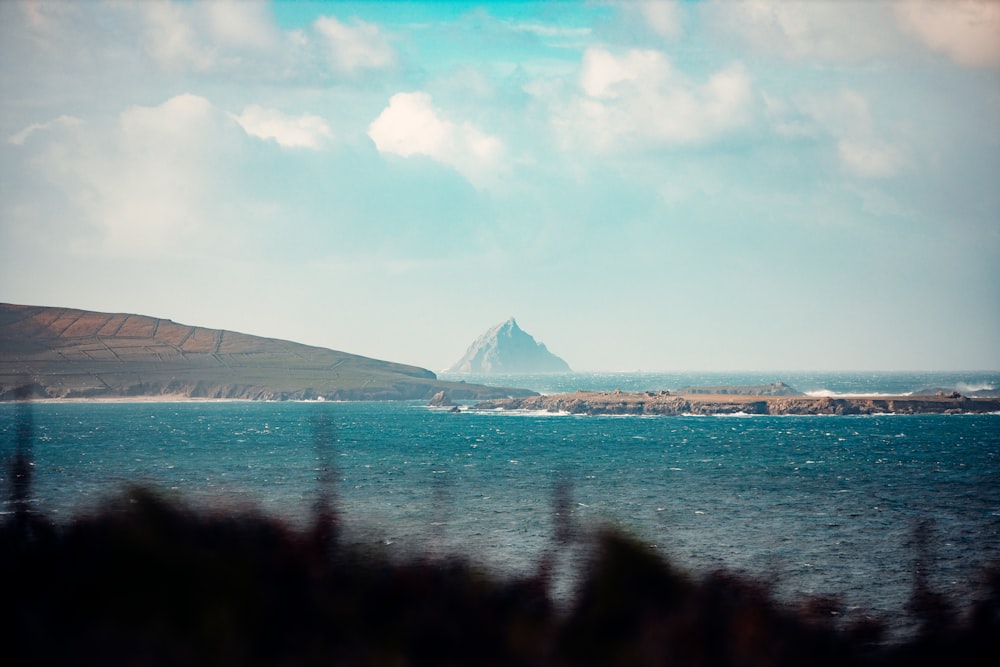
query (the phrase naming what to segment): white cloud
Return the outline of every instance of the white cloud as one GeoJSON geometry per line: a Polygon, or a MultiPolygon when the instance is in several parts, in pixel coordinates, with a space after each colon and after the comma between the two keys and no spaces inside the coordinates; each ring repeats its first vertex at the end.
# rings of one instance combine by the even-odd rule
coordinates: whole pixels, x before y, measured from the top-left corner
{"type": "Polygon", "coordinates": [[[657,85],[666,81],[670,75],[670,66],[665,56],[660,52],[652,50],[633,50],[620,57],[602,49],[592,48],[585,51],[580,75],[580,86],[587,95],[594,98],[613,99],[626,92],[624,84],[634,85],[639,80],[657,85]]]}
{"type": "Polygon", "coordinates": [[[741,65],[735,64],[717,72],[701,83],[693,82],[674,69],[665,55],[657,50],[630,50],[620,56],[598,47],[585,51],[578,80],[581,93],[568,103],[553,102],[554,122],[561,133],[563,142],[570,145],[588,145],[600,151],[634,150],[657,145],[686,144],[711,141],[744,125],[749,120],[752,99],[750,77],[741,65]]]}
{"type": "Polygon", "coordinates": [[[142,22],[145,35],[143,42],[145,48],[154,61],[166,70],[182,70],[190,68],[199,71],[207,71],[219,65],[218,54],[208,45],[208,41],[196,30],[192,15],[198,6],[184,7],[168,2],[148,2],[137,6],[142,22]]]}
{"type": "MultiPolygon", "coordinates": [[[[100,3],[29,2],[0,2],[0,39],[10,85],[31,91],[43,82],[66,90],[95,89],[122,94],[126,91],[146,100],[161,85],[176,93],[179,75],[208,85],[223,81],[231,93],[237,90],[234,84],[288,82],[294,85],[319,86],[392,66],[398,58],[385,32],[375,23],[322,17],[300,28],[284,30],[277,24],[270,3],[247,0],[214,0],[203,2],[106,0],[100,3]]],[[[6,126],[0,134],[0,141],[14,131],[6,126]]],[[[81,98],[94,100],[96,96],[77,93],[81,98]]],[[[52,116],[64,112],[58,108],[52,116]]]]}
{"type": "MultiPolygon", "coordinates": [[[[878,128],[866,97],[853,90],[842,90],[835,93],[801,98],[794,103],[794,107],[773,103],[772,108],[792,117],[799,113],[801,120],[795,126],[800,128],[811,126],[811,130],[800,131],[799,135],[830,136],[835,140],[838,157],[843,167],[853,174],[866,178],[887,178],[895,175],[908,164],[904,151],[885,139],[885,132],[878,128]]],[[[783,129],[788,123],[779,117],[774,119],[777,132],[784,134],[783,129]]]]}
{"type": "Polygon", "coordinates": [[[783,98],[762,92],[761,96],[764,106],[765,116],[772,130],[779,135],[786,138],[794,138],[814,136],[819,132],[814,121],[797,108],[783,98]]]}
{"type": "Polygon", "coordinates": [[[613,34],[616,39],[624,39],[626,43],[633,43],[636,37],[660,39],[668,41],[680,38],[684,32],[684,13],[678,0],[609,0],[621,14],[609,28],[614,32],[609,33],[607,25],[601,33],[605,35],[613,34]]]}
{"type": "Polygon", "coordinates": [[[388,41],[376,25],[357,20],[351,25],[345,24],[333,17],[324,16],[317,19],[314,25],[316,30],[325,40],[330,52],[331,63],[336,70],[343,72],[353,72],[365,69],[379,69],[392,65],[395,59],[395,54],[388,41]]]}
{"type": "Polygon", "coordinates": [[[121,113],[119,119],[122,136],[129,147],[140,145],[169,154],[178,154],[199,146],[214,133],[218,124],[227,122],[225,116],[206,98],[189,93],[184,93],[171,98],[157,107],[133,106],[121,113]]]}
{"type": "Polygon", "coordinates": [[[122,6],[133,19],[141,37],[139,45],[160,67],[168,71],[237,74],[246,79],[284,79],[305,76],[323,78],[331,74],[343,75],[388,67],[395,62],[395,52],[377,25],[359,20],[345,23],[332,16],[320,16],[308,29],[283,31],[276,25],[268,3],[228,0],[214,0],[210,2],[182,3],[154,1],[122,6]]]}
{"type": "Polygon", "coordinates": [[[588,37],[593,33],[591,27],[572,27],[549,24],[535,23],[513,23],[508,26],[514,30],[536,35],[540,37],[549,38],[580,39],[588,37]]]}
{"type": "Polygon", "coordinates": [[[8,143],[16,145],[23,145],[32,134],[41,130],[46,130],[57,127],[68,127],[78,125],[84,122],[80,119],[69,115],[62,115],[54,119],[45,123],[33,123],[20,131],[8,137],[8,143]]]}
{"type": "Polygon", "coordinates": [[[860,176],[872,178],[883,178],[895,175],[903,164],[903,160],[899,151],[887,143],[872,139],[865,140],[843,139],[838,142],[838,153],[845,167],[852,172],[860,176]]]}
{"type": "Polygon", "coordinates": [[[175,71],[228,72],[239,70],[246,76],[261,77],[300,75],[311,72],[319,65],[319,77],[324,73],[350,74],[392,66],[397,56],[378,25],[355,19],[349,25],[331,16],[321,16],[306,30],[280,31],[265,3],[224,0],[186,5],[164,2],[141,3],[137,7],[145,50],[164,69],[175,71]]]}
{"type": "Polygon", "coordinates": [[[212,246],[239,244],[239,236],[227,234],[236,225],[246,225],[254,214],[235,191],[245,185],[232,165],[244,162],[246,135],[233,119],[204,97],[182,93],[157,106],[132,106],[112,120],[63,123],[60,133],[46,132],[23,145],[30,155],[24,155],[23,192],[13,193],[7,204],[11,212],[34,211],[41,243],[58,237],[62,248],[88,255],[141,258],[193,256],[212,246]]]}
{"type": "Polygon", "coordinates": [[[769,53],[793,60],[816,59],[831,62],[858,62],[896,50],[896,32],[887,4],[878,2],[849,2],[822,0],[803,2],[789,2],[785,0],[747,0],[743,2],[717,0],[703,6],[703,12],[712,27],[722,32],[724,40],[741,42],[760,52],[769,53]]]}
{"type": "Polygon", "coordinates": [[[491,174],[498,166],[503,153],[503,145],[500,140],[483,132],[470,123],[456,123],[444,117],[433,107],[431,96],[425,92],[393,94],[388,106],[369,126],[368,133],[380,152],[394,154],[404,157],[418,154],[425,155],[454,168],[474,184],[483,185],[491,174]]]}
{"type": "Polygon", "coordinates": [[[101,146],[88,145],[89,152],[76,165],[80,178],[90,189],[86,207],[94,224],[104,230],[106,251],[122,253],[137,252],[156,254],[182,252],[214,222],[211,212],[218,208],[216,188],[225,175],[218,167],[227,139],[236,139],[234,121],[204,98],[189,93],[173,97],[157,107],[133,107],[121,113],[108,150],[101,146]]]}
{"type": "Polygon", "coordinates": [[[682,32],[680,13],[676,3],[671,0],[648,0],[634,4],[650,29],[660,36],[667,38],[678,38],[682,32]]]}
{"type": "Polygon", "coordinates": [[[929,48],[945,54],[957,63],[970,66],[1000,67],[1000,3],[995,0],[952,0],[948,2],[911,1],[894,3],[892,7],[902,28],[913,34],[929,48]]]}
{"type": "Polygon", "coordinates": [[[227,45],[263,50],[270,50],[280,43],[281,35],[270,14],[267,3],[258,1],[244,0],[215,0],[204,4],[208,24],[215,39],[227,45]]]}
{"type": "Polygon", "coordinates": [[[866,97],[855,91],[848,89],[843,89],[836,92],[819,95],[803,96],[797,100],[797,106],[810,116],[825,131],[836,136],[871,136],[875,131],[869,103],[866,97]]]}
{"type": "Polygon", "coordinates": [[[815,60],[840,63],[855,63],[883,56],[904,54],[911,43],[903,36],[907,32],[928,48],[945,54],[957,63],[969,66],[1000,67],[1000,2],[993,0],[893,0],[886,2],[850,2],[823,0],[804,2],[790,2],[783,0],[750,0],[736,3],[725,0],[716,0],[703,6],[703,14],[725,39],[739,41],[760,52],[769,53],[793,60],[815,60]]]}
{"type": "Polygon", "coordinates": [[[332,138],[333,134],[326,122],[320,117],[312,114],[303,114],[297,117],[290,116],[273,109],[266,109],[256,105],[252,105],[245,108],[240,116],[232,116],[249,135],[264,139],[271,139],[283,147],[319,149],[332,138]]]}

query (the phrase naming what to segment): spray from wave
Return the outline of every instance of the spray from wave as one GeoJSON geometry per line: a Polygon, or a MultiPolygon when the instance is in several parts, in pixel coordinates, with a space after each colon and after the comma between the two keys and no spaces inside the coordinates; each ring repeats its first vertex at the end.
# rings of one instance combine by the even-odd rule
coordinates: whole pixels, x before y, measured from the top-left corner
{"type": "Polygon", "coordinates": [[[972,382],[968,383],[964,382],[958,382],[956,385],[956,390],[962,393],[971,393],[985,391],[992,391],[996,390],[996,385],[988,382],[972,382]]]}

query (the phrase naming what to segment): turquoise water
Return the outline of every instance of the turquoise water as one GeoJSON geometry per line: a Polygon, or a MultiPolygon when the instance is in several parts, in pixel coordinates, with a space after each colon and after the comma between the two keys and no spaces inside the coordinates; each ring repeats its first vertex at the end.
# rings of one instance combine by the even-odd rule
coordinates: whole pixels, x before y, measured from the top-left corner
{"type": "MultiPolygon", "coordinates": [[[[304,523],[322,489],[334,495],[347,533],[403,556],[418,552],[462,552],[503,573],[530,571],[541,553],[553,546],[553,488],[568,488],[568,512],[578,538],[608,521],[627,528],[694,573],[724,566],[770,580],[783,596],[840,595],[850,613],[900,613],[909,594],[914,560],[913,533],[919,520],[931,520],[931,583],[958,603],[972,598],[983,566],[1000,560],[1000,415],[825,417],[598,417],[464,411],[456,414],[415,403],[44,403],[0,406],[0,430],[5,458],[14,450],[18,425],[32,421],[33,505],[59,519],[68,519],[131,483],[148,484],[195,504],[234,509],[253,507],[304,523]]],[[[816,388],[845,393],[868,391],[900,392],[899,385],[996,382],[996,375],[876,378],[818,375],[816,388]]],[[[617,374],[609,380],[624,389],[665,388],[647,376],[617,374]]],[[[609,377],[577,375],[556,380],[601,389],[609,377]]],[[[568,573],[583,547],[562,545],[568,573]]],[[[772,378],[740,376],[747,385],[772,378]]],[[[721,384],[717,375],[700,384],[721,384]]]]}

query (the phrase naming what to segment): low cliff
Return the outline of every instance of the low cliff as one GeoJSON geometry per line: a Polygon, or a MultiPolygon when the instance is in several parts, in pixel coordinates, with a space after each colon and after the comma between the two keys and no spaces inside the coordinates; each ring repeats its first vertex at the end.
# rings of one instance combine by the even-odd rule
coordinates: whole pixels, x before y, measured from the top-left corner
{"type": "Polygon", "coordinates": [[[829,397],[716,394],[676,394],[664,392],[592,392],[580,391],[576,393],[490,400],[477,404],[474,409],[524,410],[596,415],[711,415],[734,414],[769,415],[824,415],[917,414],[933,413],[944,414],[1000,412],[1000,398],[971,398],[960,396],[927,396],[861,397],[839,398],[829,397]]]}

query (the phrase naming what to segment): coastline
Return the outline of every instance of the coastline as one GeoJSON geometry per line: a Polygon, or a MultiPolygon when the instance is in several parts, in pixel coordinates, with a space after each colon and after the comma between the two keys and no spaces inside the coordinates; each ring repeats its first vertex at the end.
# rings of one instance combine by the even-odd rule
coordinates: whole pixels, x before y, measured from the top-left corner
{"type": "Polygon", "coordinates": [[[194,397],[179,394],[177,395],[155,395],[121,396],[77,397],[32,397],[24,399],[5,400],[0,403],[14,403],[81,404],[116,403],[225,403],[248,402],[262,402],[251,399],[232,398],[194,397]]]}
{"type": "Polygon", "coordinates": [[[955,394],[938,396],[880,395],[841,397],[796,395],[788,396],[654,392],[626,392],[578,391],[576,392],[521,398],[506,398],[483,401],[472,406],[472,410],[502,410],[537,411],[583,415],[649,415],[672,416],[695,415],[862,415],[885,414],[980,414],[1000,412],[1000,397],[968,397],[955,394]]]}
{"type": "Polygon", "coordinates": [[[208,397],[196,397],[180,394],[174,395],[103,396],[93,397],[33,397],[25,399],[0,400],[0,405],[7,404],[39,403],[44,404],[111,404],[134,403],[161,403],[165,404],[180,403],[334,403],[385,402],[415,402],[423,399],[336,399],[314,398],[305,399],[299,398],[288,399],[208,397]]]}
{"type": "Polygon", "coordinates": [[[145,382],[132,384],[123,383],[104,387],[88,385],[68,386],[64,383],[50,385],[39,381],[18,383],[18,378],[4,377],[0,368],[0,403],[21,401],[70,402],[178,402],[203,401],[281,402],[285,401],[330,402],[430,400],[436,393],[445,392],[457,400],[476,401],[502,397],[535,395],[531,390],[422,379],[413,379],[379,383],[374,379],[366,383],[337,385],[337,378],[320,378],[324,383],[297,386],[286,383],[239,384],[198,381],[145,382]]]}

